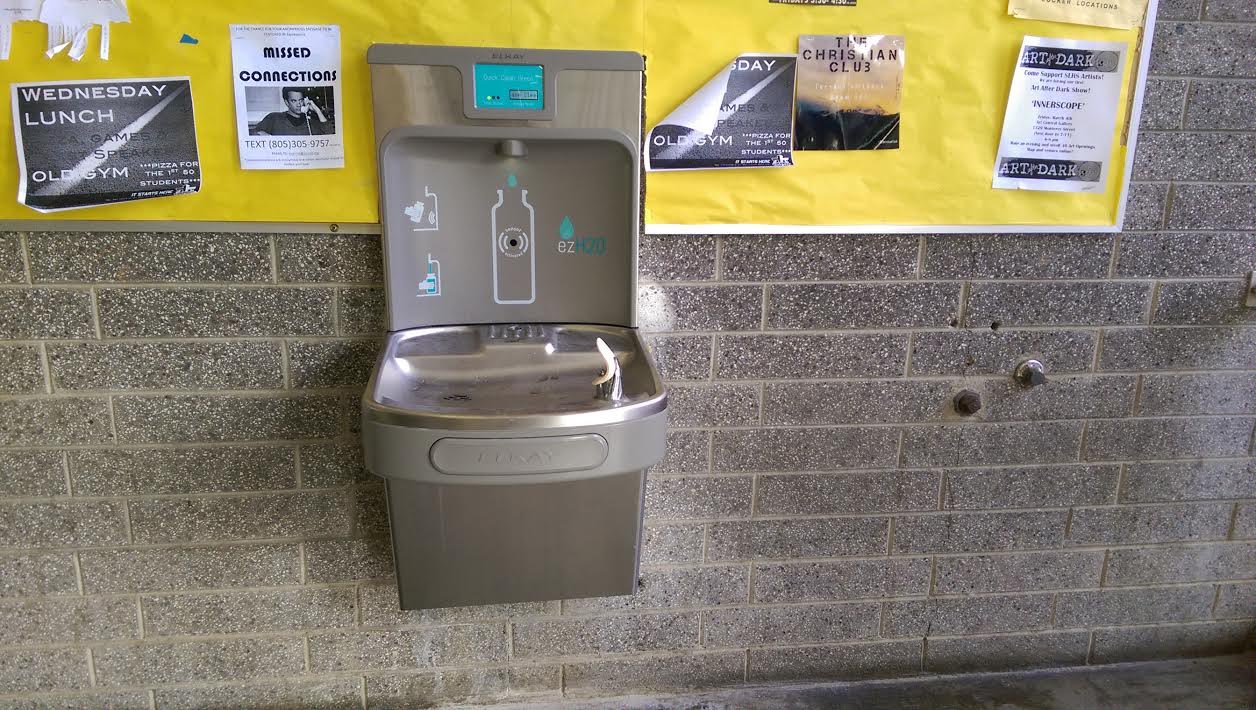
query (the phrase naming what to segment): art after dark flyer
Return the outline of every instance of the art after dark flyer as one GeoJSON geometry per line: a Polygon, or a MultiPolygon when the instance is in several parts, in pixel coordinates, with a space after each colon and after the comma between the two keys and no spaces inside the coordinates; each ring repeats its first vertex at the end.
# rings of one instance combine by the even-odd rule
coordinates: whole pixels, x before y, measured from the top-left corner
{"type": "Polygon", "coordinates": [[[202,184],[190,84],[188,77],[29,83],[11,85],[19,175],[18,201],[36,210],[46,212],[197,192],[202,184]]]}

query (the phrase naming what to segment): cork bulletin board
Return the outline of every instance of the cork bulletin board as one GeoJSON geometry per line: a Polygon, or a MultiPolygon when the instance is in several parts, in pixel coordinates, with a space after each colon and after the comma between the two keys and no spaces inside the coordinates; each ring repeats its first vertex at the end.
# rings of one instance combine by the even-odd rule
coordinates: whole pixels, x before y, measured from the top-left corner
{"type": "MultiPolygon", "coordinates": [[[[112,25],[111,60],[100,60],[92,48],[80,62],[44,57],[45,26],[31,21],[15,24],[12,59],[0,65],[7,82],[183,76],[191,77],[203,181],[200,193],[41,215],[18,203],[15,147],[9,106],[0,114],[0,228],[45,229],[118,222],[145,229],[194,229],[196,224],[249,223],[253,229],[325,229],[328,224],[369,232],[378,221],[375,152],[366,50],[373,42],[638,51],[647,57],[647,131],[741,52],[794,53],[800,34],[899,34],[907,38],[900,150],[796,153],[794,167],[647,174],[646,232],[669,233],[1079,231],[1117,230],[1122,222],[1150,46],[1149,33],[1018,19],[1007,15],[1007,0],[924,3],[901,0],[861,0],[853,7],[788,5],[759,0],[383,0],[369,3],[335,0],[282,3],[271,0],[219,0],[188,11],[184,4],[130,0],[130,23],[112,25]],[[1107,187],[1103,193],[1053,193],[991,189],[991,176],[1018,50],[1025,35],[1127,43],[1130,47],[1107,187]],[[341,26],[344,99],[339,118],[345,130],[345,168],[308,171],[241,171],[236,147],[229,25],[233,23],[335,24],[341,26]],[[199,39],[198,45],[180,44],[184,33],[199,39]]],[[[1158,1],[1150,1],[1145,27],[1153,25],[1158,1]]]]}

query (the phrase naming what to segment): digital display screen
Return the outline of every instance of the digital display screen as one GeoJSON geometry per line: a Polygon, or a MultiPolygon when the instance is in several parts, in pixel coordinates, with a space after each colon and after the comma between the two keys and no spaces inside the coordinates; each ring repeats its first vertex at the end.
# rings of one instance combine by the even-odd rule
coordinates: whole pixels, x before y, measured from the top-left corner
{"type": "Polygon", "coordinates": [[[474,107],[479,109],[514,110],[523,111],[539,111],[544,109],[544,68],[540,65],[506,64],[474,64],[474,107]]]}

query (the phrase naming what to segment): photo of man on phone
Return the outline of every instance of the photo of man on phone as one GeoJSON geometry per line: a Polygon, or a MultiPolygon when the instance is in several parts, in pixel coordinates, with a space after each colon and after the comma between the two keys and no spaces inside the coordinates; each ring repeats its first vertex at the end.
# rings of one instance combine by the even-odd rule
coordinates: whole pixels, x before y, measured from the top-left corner
{"type": "Polygon", "coordinates": [[[336,132],[335,125],[328,109],[315,100],[317,93],[323,93],[325,98],[326,92],[318,92],[322,87],[309,88],[305,87],[283,87],[282,92],[283,102],[286,110],[269,113],[249,130],[250,135],[286,136],[307,135],[331,135],[336,132]]]}

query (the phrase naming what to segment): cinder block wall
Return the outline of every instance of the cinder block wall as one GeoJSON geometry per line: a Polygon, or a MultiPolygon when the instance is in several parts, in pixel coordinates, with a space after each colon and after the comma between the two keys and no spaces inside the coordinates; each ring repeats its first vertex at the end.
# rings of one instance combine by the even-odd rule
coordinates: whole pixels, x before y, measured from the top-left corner
{"type": "Polygon", "coordinates": [[[1256,5],[1241,0],[1163,0],[1128,230],[1118,235],[646,238],[641,314],[673,393],[669,458],[650,476],[642,590],[632,598],[398,613],[380,484],[361,470],[355,409],[382,330],[381,252],[376,237],[226,234],[0,234],[0,524],[0,706],[141,707],[292,705],[344,707],[577,696],[784,680],[870,678],[1230,653],[1246,648],[1256,619],[1256,310],[1242,307],[1243,273],[1256,267],[1256,5]],[[1050,369],[1050,384],[1026,392],[1008,374],[1024,356],[1039,356],[1050,369]],[[981,392],[986,406],[974,420],[962,420],[947,403],[964,386],[981,392]]]}

